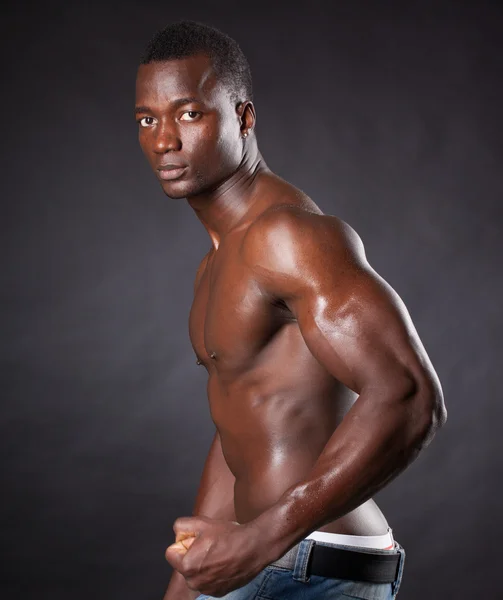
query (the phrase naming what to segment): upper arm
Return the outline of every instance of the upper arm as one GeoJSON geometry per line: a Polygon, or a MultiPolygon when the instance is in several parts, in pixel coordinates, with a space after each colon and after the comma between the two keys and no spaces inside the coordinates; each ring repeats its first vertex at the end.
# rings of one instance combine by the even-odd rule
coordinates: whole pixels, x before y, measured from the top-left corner
{"type": "Polygon", "coordinates": [[[301,332],[310,351],[337,379],[359,394],[365,389],[378,387],[381,391],[409,394],[419,385],[434,385],[439,389],[438,379],[415,329],[404,303],[387,282],[375,272],[366,259],[362,241],[353,229],[336,217],[316,215],[297,209],[282,209],[268,212],[250,228],[244,247],[244,259],[253,271],[264,293],[284,301],[296,317],[301,332]]]}

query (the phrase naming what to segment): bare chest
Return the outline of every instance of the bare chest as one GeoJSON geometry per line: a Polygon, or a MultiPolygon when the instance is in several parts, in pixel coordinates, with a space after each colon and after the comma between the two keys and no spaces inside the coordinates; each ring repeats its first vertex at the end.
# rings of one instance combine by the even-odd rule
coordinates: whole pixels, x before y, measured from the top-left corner
{"type": "Polygon", "coordinates": [[[208,263],[196,290],[189,318],[189,333],[193,348],[199,361],[208,365],[214,364],[231,370],[247,368],[256,356],[281,325],[281,312],[259,288],[251,272],[233,252],[219,252],[208,263]]]}

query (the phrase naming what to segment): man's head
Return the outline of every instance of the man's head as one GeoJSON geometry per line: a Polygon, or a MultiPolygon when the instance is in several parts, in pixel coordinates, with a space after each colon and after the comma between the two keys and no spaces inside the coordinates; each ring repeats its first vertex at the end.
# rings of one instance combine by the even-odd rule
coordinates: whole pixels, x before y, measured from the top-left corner
{"type": "Polygon", "coordinates": [[[205,25],[188,21],[183,21],[170,25],[156,33],[148,45],[139,65],[136,87],[136,117],[139,124],[139,138],[142,149],[157,175],[166,194],[174,198],[194,196],[217,186],[235,172],[243,160],[246,138],[255,123],[255,113],[251,98],[252,92],[250,71],[247,61],[236,42],[217,30],[205,25]],[[171,165],[179,165],[183,170],[165,171],[171,165]]]}
{"type": "Polygon", "coordinates": [[[204,24],[192,21],[181,21],[169,25],[155,34],[148,44],[141,59],[141,64],[148,64],[154,62],[185,58],[201,54],[207,56],[211,61],[215,74],[219,80],[229,90],[231,102],[236,103],[246,100],[252,101],[252,81],[250,69],[248,62],[237,42],[219,30],[204,24]]]}

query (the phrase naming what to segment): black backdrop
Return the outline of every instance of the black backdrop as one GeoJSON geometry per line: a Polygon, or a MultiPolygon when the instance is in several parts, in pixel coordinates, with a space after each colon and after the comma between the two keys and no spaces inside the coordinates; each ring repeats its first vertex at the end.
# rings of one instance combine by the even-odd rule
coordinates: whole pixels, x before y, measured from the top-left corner
{"type": "Polygon", "coordinates": [[[501,489],[501,264],[503,11],[499,2],[399,2],[218,3],[194,2],[45,2],[4,5],[2,23],[2,92],[1,337],[2,576],[0,594],[3,599],[37,597],[56,599],[161,599],[172,569],[163,557],[176,516],[189,515],[213,431],[205,395],[205,379],[190,347],[186,326],[195,269],[210,240],[186,203],[164,197],[138,147],[133,113],[135,72],[142,49],[154,31],[174,19],[189,18],[215,25],[237,39],[249,59],[254,77],[258,143],[270,168],[311,195],[324,211],[345,218],[362,236],[370,263],[402,296],[442,381],[449,413],[449,423],[414,465],[377,497],[408,557],[401,598],[497,598],[501,489]]]}

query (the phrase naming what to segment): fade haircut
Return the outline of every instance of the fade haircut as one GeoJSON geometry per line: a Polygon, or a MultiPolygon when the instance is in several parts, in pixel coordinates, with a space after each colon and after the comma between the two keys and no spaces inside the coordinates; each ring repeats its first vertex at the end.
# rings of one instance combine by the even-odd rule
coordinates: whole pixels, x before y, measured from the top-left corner
{"type": "Polygon", "coordinates": [[[200,54],[204,54],[210,58],[214,71],[219,79],[226,87],[230,93],[231,101],[235,103],[246,100],[252,100],[252,83],[250,67],[246,58],[236,41],[216,28],[194,21],[184,20],[170,24],[156,32],[148,44],[141,58],[141,64],[148,64],[152,62],[185,58],[200,54]]]}

